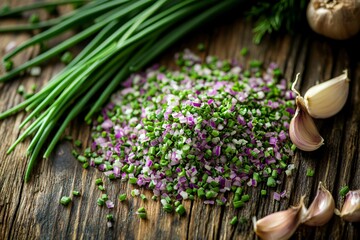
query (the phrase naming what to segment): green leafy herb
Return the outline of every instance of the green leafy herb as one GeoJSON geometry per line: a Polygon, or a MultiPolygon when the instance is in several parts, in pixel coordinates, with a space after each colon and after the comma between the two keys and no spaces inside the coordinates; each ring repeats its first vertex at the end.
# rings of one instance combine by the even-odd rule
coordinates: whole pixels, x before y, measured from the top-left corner
{"type": "Polygon", "coordinates": [[[250,9],[247,13],[248,17],[256,21],[255,26],[253,30],[254,34],[254,38],[253,39],[256,44],[260,43],[265,34],[270,34],[274,32],[284,31],[293,32],[296,27],[300,25],[301,21],[305,20],[305,11],[307,4],[308,0],[260,0],[255,3],[250,9]]]}

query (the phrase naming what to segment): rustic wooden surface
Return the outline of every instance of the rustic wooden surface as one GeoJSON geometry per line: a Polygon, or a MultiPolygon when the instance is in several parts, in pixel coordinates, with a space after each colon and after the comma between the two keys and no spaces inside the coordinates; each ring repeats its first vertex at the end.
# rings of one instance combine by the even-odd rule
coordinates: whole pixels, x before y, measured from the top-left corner
{"type": "MultiPolygon", "coordinates": [[[[260,218],[270,213],[287,208],[298,203],[300,196],[305,195],[305,203],[308,207],[316,193],[318,182],[322,180],[333,195],[338,209],[343,202],[338,193],[342,186],[347,185],[352,189],[360,189],[360,106],[360,64],[359,37],[349,41],[341,42],[331,41],[308,31],[291,36],[281,35],[266,39],[258,46],[252,43],[251,24],[245,22],[243,17],[239,16],[235,19],[220,22],[211,28],[204,29],[188,37],[161,57],[160,62],[170,66],[174,52],[182,50],[186,47],[196,51],[196,47],[199,42],[205,43],[207,51],[200,56],[216,55],[224,59],[236,59],[245,64],[251,59],[262,60],[265,64],[277,62],[288,80],[294,79],[296,73],[301,72],[301,92],[304,93],[312,85],[342,73],[342,69],[349,68],[351,81],[348,100],[343,110],[332,118],[315,121],[326,144],[315,152],[308,153],[298,151],[292,161],[297,169],[292,177],[281,176],[283,183],[276,189],[278,192],[286,189],[288,197],[280,202],[275,201],[270,197],[260,197],[259,191],[261,187],[250,189],[251,201],[243,209],[235,211],[232,207],[207,206],[197,199],[193,202],[185,201],[187,213],[185,217],[165,213],[158,202],[130,198],[124,203],[119,203],[116,197],[120,192],[130,194],[132,186],[119,181],[111,182],[105,180],[106,191],[115,204],[115,208],[111,210],[97,206],[96,201],[102,193],[95,186],[94,180],[102,175],[96,169],[83,170],[81,166],[71,155],[72,144],[68,142],[61,142],[49,161],[41,161],[36,168],[30,183],[24,184],[23,180],[26,164],[25,151],[29,141],[20,144],[12,154],[6,155],[6,150],[19,134],[18,126],[26,114],[21,113],[0,122],[0,239],[181,239],[255,239],[251,222],[252,215],[260,218]],[[67,207],[60,205],[58,200],[64,195],[70,195],[74,189],[81,191],[81,197],[74,197],[72,203],[67,207]],[[140,220],[134,213],[141,205],[146,207],[148,215],[148,220],[140,220]],[[240,223],[235,228],[228,223],[234,215],[246,218],[248,222],[240,223]],[[114,213],[115,225],[110,230],[106,226],[106,217],[107,213],[114,213]],[[248,47],[250,51],[248,57],[241,57],[239,51],[244,47],[248,47]],[[309,167],[315,169],[315,176],[306,178],[306,171],[309,167]]],[[[294,235],[293,239],[360,239],[360,223],[350,224],[335,216],[325,226],[316,228],[301,226],[294,235]]],[[[23,77],[5,84],[0,84],[0,112],[21,102],[23,98],[15,92],[21,83],[28,89],[35,83],[41,88],[64,65],[54,62],[42,67],[41,77],[23,77]]],[[[90,129],[79,119],[68,128],[67,133],[84,142],[90,142],[90,129]]],[[[22,42],[29,38],[29,34],[0,34],[0,57],[4,54],[3,50],[10,41],[22,42]]],[[[29,48],[16,61],[25,61],[36,54],[36,48],[29,48]]],[[[1,27],[21,20],[0,20],[1,27]]],[[[16,0],[11,5],[23,4],[29,1],[16,0]]],[[[140,190],[150,198],[150,192],[140,190]]],[[[268,189],[269,194],[273,193],[274,189],[268,189]]]]}

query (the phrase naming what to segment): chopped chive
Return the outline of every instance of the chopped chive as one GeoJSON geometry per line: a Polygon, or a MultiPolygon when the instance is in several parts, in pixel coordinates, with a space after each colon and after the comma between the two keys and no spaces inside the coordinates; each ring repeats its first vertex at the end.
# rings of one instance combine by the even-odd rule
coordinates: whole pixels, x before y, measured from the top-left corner
{"type": "Polygon", "coordinates": [[[86,169],[90,166],[88,162],[85,162],[82,166],[82,168],[86,169]]]}
{"type": "Polygon", "coordinates": [[[185,209],[183,205],[181,204],[177,206],[175,212],[176,210],[176,214],[177,213],[180,215],[184,215],[185,213],[185,209]]]}
{"type": "Polygon", "coordinates": [[[95,180],[95,184],[98,185],[104,184],[103,183],[103,182],[101,178],[99,178],[95,180]]]}
{"type": "Polygon", "coordinates": [[[241,201],[245,202],[249,201],[250,197],[247,193],[245,196],[244,194],[241,198],[241,201]]]}
{"type": "Polygon", "coordinates": [[[77,158],[79,162],[84,163],[86,163],[88,160],[85,156],[79,155],[77,158]]]}
{"type": "Polygon", "coordinates": [[[60,199],[60,203],[65,206],[66,206],[71,202],[71,198],[66,196],[64,196],[60,199]]]}
{"type": "Polygon", "coordinates": [[[98,198],[97,203],[99,206],[103,206],[105,203],[104,199],[100,198],[98,198]]]}
{"type": "Polygon", "coordinates": [[[274,178],[273,177],[269,177],[267,180],[267,186],[272,187],[276,187],[276,182],[274,178]]]}
{"type": "Polygon", "coordinates": [[[9,60],[5,61],[4,62],[4,67],[6,71],[8,71],[12,70],[13,66],[13,62],[9,60]]]}
{"type": "Polygon", "coordinates": [[[105,200],[104,201],[108,200],[108,195],[106,194],[102,194],[101,199],[105,200]]]}
{"type": "Polygon", "coordinates": [[[66,52],[62,55],[61,60],[61,62],[65,63],[63,64],[68,64],[73,60],[73,56],[71,52],[66,52]]]}
{"type": "Polygon", "coordinates": [[[345,187],[342,187],[339,193],[341,197],[345,197],[346,195],[350,190],[348,186],[343,186],[345,187]]]}
{"type": "Polygon", "coordinates": [[[202,52],[203,51],[205,50],[205,44],[204,43],[200,43],[197,45],[197,49],[202,52]]]}
{"type": "Polygon", "coordinates": [[[40,20],[39,15],[35,14],[32,14],[29,19],[29,23],[34,24],[39,22],[40,20]]]}
{"type": "Polygon", "coordinates": [[[104,191],[105,189],[103,185],[98,185],[98,189],[101,191],[104,191]]]}
{"type": "Polygon", "coordinates": [[[71,193],[75,196],[80,196],[80,192],[75,190],[71,193]]]}
{"type": "Polygon", "coordinates": [[[23,95],[25,93],[25,89],[24,85],[21,84],[21,86],[20,84],[17,90],[17,93],[21,95],[23,95]]]}
{"type": "Polygon", "coordinates": [[[308,168],[306,174],[306,176],[310,177],[314,176],[315,170],[308,168]]]}
{"type": "Polygon", "coordinates": [[[266,196],[267,192],[266,190],[262,189],[261,191],[261,195],[264,196],[266,196]]]}
{"type": "Polygon", "coordinates": [[[167,203],[164,205],[163,204],[163,208],[166,212],[170,213],[173,212],[173,208],[171,204],[167,203]]]}
{"type": "Polygon", "coordinates": [[[248,53],[248,48],[245,47],[240,50],[240,53],[242,56],[246,56],[248,53]]]}
{"type": "Polygon", "coordinates": [[[239,217],[235,216],[231,219],[230,224],[232,225],[236,225],[238,222],[238,218],[239,217]]]}
{"type": "Polygon", "coordinates": [[[137,211],[138,216],[142,219],[146,219],[147,217],[146,211],[144,207],[140,207],[137,211]]]}
{"type": "Polygon", "coordinates": [[[147,197],[143,194],[141,194],[140,196],[142,200],[145,200],[143,201],[147,200],[147,197]]]}
{"type": "Polygon", "coordinates": [[[74,142],[75,146],[80,147],[82,146],[82,142],[79,140],[77,140],[74,142]]]}
{"type": "Polygon", "coordinates": [[[114,220],[113,215],[114,214],[108,214],[107,213],[106,218],[108,221],[113,221],[114,220]]]}
{"type": "Polygon", "coordinates": [[[130,177],[129,179],[129,183],[132,184],[136,184],[138,179],[135,177],[130,177]]]}
{"type": "Polygon", "coordinates": [[[124,193],[125,194],[120,194],[118,198],[119,198],[120,201],[125,201],[127,197],[128,196],[124,193]]]}
{"type": "Polygon", "coordinates": [[[244,206],[244,202],[240,200],[238,201],[234,201],[233,204],[234,208],[236,209],[244,206]]]}

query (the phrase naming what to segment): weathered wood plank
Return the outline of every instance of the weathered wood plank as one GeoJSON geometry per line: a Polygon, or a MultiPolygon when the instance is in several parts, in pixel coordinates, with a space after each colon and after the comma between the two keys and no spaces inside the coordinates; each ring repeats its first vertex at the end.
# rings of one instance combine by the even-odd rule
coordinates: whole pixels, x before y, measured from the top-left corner
{"type": "MultiPolygon", "coordinates": [[[[271,196],[274,190],[268,189],[269,197],[261,197],[259,191],[264,185],[248,190],[252,200],[242,210],[235,210],[231,207],[206,206],[198,198],[193,202],[184,202],[187,213],[185,217],[165,213],[158,202],[152,202],[150,191],[140,190],[149,197],[147,201],[130,197],[123,204],[117,201],[118,194],[126,192],[129,196],[133,186],[119,181],[105,181],[106,192],[115,203],[115,207],[112,211],[97,206],[96,201],[102,194],[94,183],[95,179],[103,175],[94,169],[84,170],[71,154],[72,144],[66,141],[61,142],[50,159],[41,161],[30,183],[24,185],[23,180],[26,163],[25,151],[29,141],[25,141],[10,156],[4,153],[19,134],[18,126],[26,115],[21,113],[0,122],[0,229],[0,239],[66,239],[70,238],[103,239],[255,239],[251,222],[252,215],[260,218],[272,212],[285,209],[298,203],[301,196],[306,194],[305,201],[307,207],[316,194],[318,181],[323,181],[334,196],[338,208],[343,202],[338,193],[342,186],[347,185],[352,189],[360,189],[360,138],[360,77],[359,48],[356,41],[338,42],[328,40],[312,33],[267,37],[259,47],[252,43],[251,25],[240,18],[222,21],[212,28],[206,28],[192,34],[162,56],[158,61],[173,67],[173,54],[187,47],[197,52],[196,47],[199,42],[206,43],[206,51],[198,54],[204,58],[207,54],[216,55],[223,59],[235,59],[246,66],[251,59],[258,59],[265,63],[276,62],[290,83],[297,73],[301,73],[300,89],[302,93],[318,81],[321,82],[339,74],[346,68],[350,69],[351,87],[348,101],[342,112],[329,119],[316,121],[320,132],[327,143],[321,148],[313,153],[298,152],[292,161],[297,168],[292,177],[282,177],[283,184],[275,189],[278,193],[286,189],[288,197],[280,202],[274,201],[271,196]],[[79,190],[82,195],[74,198],[70,206],[64,207],[58,203],[61,196],[71,194],[72,190],[79,190]],[[145,206],[148,214],[148,220],[141,220],[134,214],[140,206],[145,206]],[[106,213],[114,213],[115,223],[112,229],[106,228],[106,213]],[[229,221],[236,215],[248,220],[234,227],[230,226],[229,221]],[[239,51],[244,47],[248,47],[250,51],[249,56],[241,57],[239,51]],[[306,177],[307,168],[315,169],[315,177],[306,177]]],[[[360,239],[359,224],[347,223],[334,216],[330,222],[323,227],[315,228],[301,226],[295,234],[293,239],[360,239]]],[[[15,91],[21,83],[28,89],[34,82],[42,87],[63,65],[52,63],[42,68],[42,75],[37,78],[25,77],[10,83],[0,84],[0,112],[23,101],[15,91]]],[[[90,138],[90,127],[84,124],[79,117],[67,130],[67,134],[88,143],[90,138]]],[[[5,48],[6,44],[13,40],[19,43],[28,38],[27,34],[5,34],[0,36],[0,50],[5,48]]],[[[17,61],[29,59],[37,50],[30,47],[17,61]]],[[[11,4],[25,4],[19,0],[11,4]]],[[[0,24],[7,24],[2,19],[0,24]]]]}

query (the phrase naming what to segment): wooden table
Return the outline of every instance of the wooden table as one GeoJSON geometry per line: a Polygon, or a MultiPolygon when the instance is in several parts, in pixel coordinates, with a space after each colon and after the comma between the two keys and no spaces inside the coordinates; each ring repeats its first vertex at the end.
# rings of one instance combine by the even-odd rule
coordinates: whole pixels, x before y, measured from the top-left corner
{"type": "MultiPolygon", "coordinates": [[[[244,208],[236,211],[231,207],[207,206],[197,199],[193,202],[186,201],[185,206],[187,213],[185,217],[164,213],[159,202],[148,201],[144,202],[139,198],[130,198],[124,203],[119,203],[116,198],[119,193],[129,193],[133,187],[126,183],[105,181],[106,192],[115,203],[115,208],[111,210],[97,206],[96,202],[101,193],[95,185],[95,179],[103,175],[95,169],[84,170],[71,154],[72,144],[66,141],[61,142],[50,159],[41,161],[36,168],[30,183],[24,184],[23,179],[27,160],[25,153],[29,140],[19,145],[13,153],[6,155],[6,151],[19,134],[18,126],[26,114],[21,113],[0,122],[0,239],[67,239],[71,238],[100,239],[255,239],[251,221],[252,215],[260,218],[298,203],[300,196],[305,195],[305,203],[308,207],[316,193],[318,182],[322,180],[333,195],[338,209],[343,203],[343,199],[339,195],[339,190],[346,185],[353,189],[360,189],[360,72],[360,36],[349,41],[337,42],[324,38],[306,30],[301,34],[266,37],[260,45],[252,44],[252,25],[239,16],[238,18],[221,21],[215,26],[201,30],[184,39],[175,47],[166,52],[158,61],[171,67],[173,54],[187,47],[198,53],[196,46],[201,42],[206,44],[206,53],[199,53],[203,58],[207,55],[216,55],[223,59],[236,59],[245,65],[253,58],[267,63],[274,62],[278,63],[286,78],[292,82],[296,73],[301,72],[301,92],[304,93],[310,86],[341,74],[344,69],[348,67],[351,80],[348,100],[343,110],[335,116],[325,120],[317,120],[316,123],[325,141],[325,145],[315,152],[305,152],[297,151],[293,162],[297,168],[292,177],[281,176],[283,183],[275,190],[279,192],[286,189],[288,197],[279,202],[272,199],[273,188],[268,190],[270,197],[260,197],[260,187],[249,190],[251,201],[244,208]],[[67,208],[58,203],[62,195],[70,195],[74,189],[81,191],[81,197],[74,197],[72,202],[67,208]],[[134,212],[141,206],[145,206],[148,214],[148,220],[141,220],[134,212]],[[228,223],[235,214],[248,220],[234,227],[228,223]],[[105,216],[113,212],[115,220],[113,228],[107,229],[105,216]],[[249,48],[249,55],[245,57],[240,55],[240,50],[244,47],[249,48]],[[312,178],[305,175],[308,168],[315,169],[315,174],[312,178]]],[[[360,223],[350,224],[335,216],[325,226],[316,228],[301,226],[294,235],[293,239],[360,239],[360,223]]],[[[5,84],[0,84],[0,112],[19,103],[24,99],[15,92],[21,83],[28,89],[35,83],[41,88],[63,65],[54,61],[42,67],[41,77],[22,77],[5,84]]],[[[66,133],[89,144],[90,138],[90,128],[79,119],[70,125],[66,133]]],[[[22,42],[29,38],[29,34],[0,34],[0,55],[10,41],[22,42]]],[[[36,48],[29,48],[19,59],[29,59],[37,52],[36,48]]],[[[1,26],[17,22],[10,20],[0,20],[1,26]]],[[[26,2],[18,0],[13,2],[14,5],[26,2]]],[[[141,190],[150,198],[150,192],[141,190]]]]}

